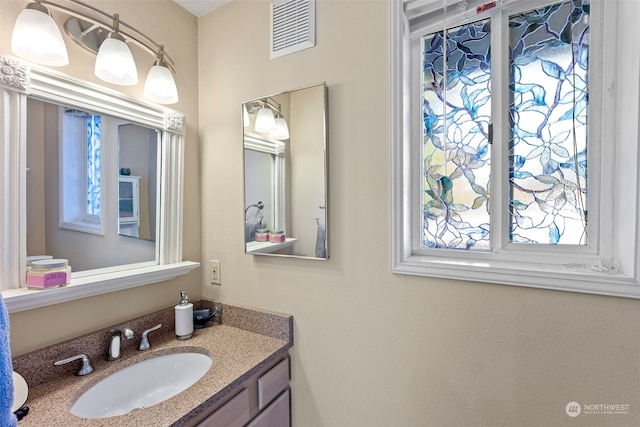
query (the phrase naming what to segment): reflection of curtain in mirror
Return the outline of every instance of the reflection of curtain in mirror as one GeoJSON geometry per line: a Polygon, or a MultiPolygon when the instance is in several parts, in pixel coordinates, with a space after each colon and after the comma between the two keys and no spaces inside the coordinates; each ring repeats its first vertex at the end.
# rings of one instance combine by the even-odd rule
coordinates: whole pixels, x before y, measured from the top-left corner
{"type": "Polygon", "coordinates": [[[101,117],[98,115],[89,115],[87,119],[87,215],[92,216],[101,217],[101,157],[102,153],[101,142],[101,117]]]}

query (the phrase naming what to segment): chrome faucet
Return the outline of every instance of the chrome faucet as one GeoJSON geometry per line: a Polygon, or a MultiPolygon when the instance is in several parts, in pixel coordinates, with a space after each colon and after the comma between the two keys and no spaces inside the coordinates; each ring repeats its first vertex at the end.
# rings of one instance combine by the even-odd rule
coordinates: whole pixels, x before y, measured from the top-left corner
{"type": "Polygon", "coordinates": [[[107,351],[107,361],[113,361],[119,359],[121,356],[121,337],[128,339],[134,338],[134,333],[131,329],[127,327],[123,327],[115,330],[111,330],[111,334],[107,351]]]}

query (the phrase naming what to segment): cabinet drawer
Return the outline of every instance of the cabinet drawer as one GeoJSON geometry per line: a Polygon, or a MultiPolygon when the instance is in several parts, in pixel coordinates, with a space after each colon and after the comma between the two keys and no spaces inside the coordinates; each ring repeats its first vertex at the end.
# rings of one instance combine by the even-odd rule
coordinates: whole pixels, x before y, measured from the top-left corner
{"type": "Polygon", "coordinates": [[[263,411],[246,426],[248,427],[291,427],[290,414],[290,392],[288,389],[283,393],[263,411]]]}
{"type": "Polygon", "coordinates": [[[249,397],[249,393],[247,389],[244,390],[227,402],[199,424],[198,427],[242,427],[250,420],[249,397]]]}
{"type": "Polygon", "coordinates": [[[260,377],[258,380],[258,407],[260,411],[267,406],[272,400],[288,387],[289,379],[289,360],[285,359],[260,377]]]}

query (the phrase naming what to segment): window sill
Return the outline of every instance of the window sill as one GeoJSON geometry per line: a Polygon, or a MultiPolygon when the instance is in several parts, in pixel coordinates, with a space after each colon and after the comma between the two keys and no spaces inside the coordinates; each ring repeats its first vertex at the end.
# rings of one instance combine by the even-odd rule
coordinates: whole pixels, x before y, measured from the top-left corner
{"type": "Polygon", "coordinates": [[[75,300],[98,295],[133,288],[172,279],[185,274],[200,266],[199,262],[183,261],[184,262],[119,271],[77,278],[73,278],[68,286],[49,290],[33,290],[24,288],[2,291],[2,295],[9,314],[75,300]]]}
{"type": "Polygon", "coordinates": [[[637,279],[618,272],[603,272],[582,271],[567,266],[538,263],[534,263],[495,261],[472,261],[440,257],[436,259],[427,256],[417,255],[411,255],[396,263],[392,268],[393,273],[472,281],[567,291],[631,298],[640,298],[640,284],[637,279]]]}
{"type": "Polygon", "coordinates": [[[97,235],[104,235],[103,227],[101,223],[90,222],[86,221],[65,221],[60,224],[60,228],[63,229],[97,235]]]}

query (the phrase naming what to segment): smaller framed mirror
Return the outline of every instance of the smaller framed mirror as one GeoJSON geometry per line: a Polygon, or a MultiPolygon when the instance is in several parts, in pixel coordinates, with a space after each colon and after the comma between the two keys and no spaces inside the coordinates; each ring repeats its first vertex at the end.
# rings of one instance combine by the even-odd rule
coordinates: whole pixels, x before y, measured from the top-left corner
{"type": "Polygon", "coordinates": [[[244,188],[244,241],[246,254],[296,257],[325,260],[329,257],[328,221],[329,217],[328,200],[327,88],[325,82],[315,85],[250,100],[242,103],[244,188]]]}

